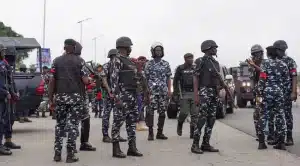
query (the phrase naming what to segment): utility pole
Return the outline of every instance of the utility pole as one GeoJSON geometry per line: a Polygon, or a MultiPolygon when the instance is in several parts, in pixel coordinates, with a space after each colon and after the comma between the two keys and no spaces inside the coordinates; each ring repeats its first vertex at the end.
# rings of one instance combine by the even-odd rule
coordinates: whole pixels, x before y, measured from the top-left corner
{"type": "Polygon", "coordinates": [[[83,36],[82,38],[83,32],[83,22],[90,20],[92,18],[88,18],[81,20],[76,23],[80,24],[80,44],[83,45],[82,40],[83,36]]]}
{"type": "Polygon", "coordinates": [[[42,45],[44,49],[45,47],[45,40],[46,26],[46,4],[47,0],[44,0],[44,6],[43,13],[44,11],[43,16],[43,28],[42,41],[42,45]]]}
{"type": "Polygon", "coordinates": [[[104,36],[105,35],[100,34],[102,35],[92,38],[92,39],[94,42],[94,60],[96,63],[97,59],[97,39],[104,36]]]}

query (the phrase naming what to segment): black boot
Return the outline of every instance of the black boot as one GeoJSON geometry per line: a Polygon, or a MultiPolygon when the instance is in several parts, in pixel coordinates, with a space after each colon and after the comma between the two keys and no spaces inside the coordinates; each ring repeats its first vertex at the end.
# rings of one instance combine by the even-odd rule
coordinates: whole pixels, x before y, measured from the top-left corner
{"type": "Polygon", "coordinates": [[[111,143],[112,141],[112,139],[108,136],[103,136],[102,142],[103,141],[105,143],[111,143]]]}
{"type": "Polygon", "coordinates": [[[287,132],[287,137],[285,145],[287,146],[291,146],[294,145],[293,137],[292,136],[292,132],[287,132]]]}
{"type": "Polygon", "coordinates": [[[199,139],[195,139],[194,137],[193,143],[191,148],[191,152],[197,154],[203,154],[203,152],[199,146],[199,139]]]}
{"type": "Polygon", "coordinates": [[[203,144],[202,142],[201,149],[202,151],[209,152],[219,152],[219,149],[214,148],[214,147],[209,144],[203,144]]]}
{"type": "Polygon", "coordinates": [[[79,160],[78,156],[77,158],[73,150],[68,148],[67,150],[67,154],[66,163],[72,163],[80,161],[79,160]]]}
{"type": "Polygon", "coordinates": [[[259,151],[260,150],[267,149],[267,145],[265,143],[265,136],[263,135],[259,135],[258,138],[259,145],[258,146],[259,151]]]}
{"type": "Polygon", "coordinates": [[[14,142],[8,141],[10,142],[6,142],[5,141],[4,146],[10,149],[21,149],[21,146],[20,145],[16,145],[14,142]]]}
{"type": "Polygon", "coordinates": [[[120,147],[119,142],[113,142],[113,157],[120,158],[126,158],[126,155],[121,151],[120,147]]]}
{"type": "Polygon", "coordinates": [[[275,145],[276,143],[275,138],[274,140],[274,136],[268,135],[267,140],[268,145],[275,145]]]}
{"type": "Polygon", "coordinates": [[[154,136],[153,127],[151,126],[149,127],[148,136],[148,141],[153,141],[154,140],[154,136]]]}
{"type": "Polygon", "coordinates": [[[129,156],[142,157],[143,155],[141,152],[140,153],[136,147],[136,142],[134,141],[129,141],[129,147],[127,152],[127,156],[129,156]]]}
{"type": "Polygon", "coordinates": [[[90,143],[86,142],[87,143],[82,143],[80,147],[80,151],[96,151],[96,148],[91,145],[90,143]]]}
{"type": "Polygon", "coordinates": [[[163,129],[165,121],[165,118],[167,117],[163,116],[159,116],[158,118],[158,122],[157,126],[158,124],[158,129],[156,137],[156,139],[166,140],[169,138],[167,137],[163,134],[163,129]]]}
{"type": "Polygon", "coordinates": [[[190,129],[190,139],[193,139],[194,135],[194,128],[191,124],[190,129]]]}
{"type": "Polygon", "coordinates": [[[178,136],[182,136],[182,132],[183,124],[182,122],[178,122],[177,128],[177,132],[178,136]]]}
{"type": "Polygon", "coordinates": [[[0,156],[7,156],[12,155],[12,152],[8,149],[2,145],[0,145],[0,156]]]}
{"type": "Polygon", "coordinates": [[[273,147],[274,149],[285,150],[286,150],[286,147],[284,142],[285,138],[286,137],[281,137],[277,140],[279,141],[275,141],[278,143],[274,146],[273,147]]]}
{"type": "Polygon", "coordinates": [[[123,138],[124,137],[119,136],[119,142],[127,142],[127,139],[123,138]]]}
{"type": "Polygon", "coordinates": [[[61,156],[61,152],[55,152],[54,157],[53,161],[54,160],[56,162],[60,162],[62,160],[61,156]]]}

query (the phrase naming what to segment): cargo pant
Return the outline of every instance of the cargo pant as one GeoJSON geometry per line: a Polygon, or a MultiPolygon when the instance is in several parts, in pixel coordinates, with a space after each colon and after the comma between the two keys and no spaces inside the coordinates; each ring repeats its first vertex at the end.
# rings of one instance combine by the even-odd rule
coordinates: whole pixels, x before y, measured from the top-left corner
{"type": "Polygon", "coordinates": [[[284,96],[282,90],[276,87],[266,87],[264,91],[264,94],[262,104],[263,111],[261,113],[259,118],[258,129],[259,127],[258,135],[263,135],[265,132],[266,121],[268,120],[268,115],[272,115],[275,117],[275,121],[276,130],[273,131],[275,131],[273,135],[270,135],[270,132],[269,134],[276,142],[284,140],[284,139],[286,135],[285,131],[286,131],[285,119],[284,108],[284,96]],[[271,114],[269,113],[272,112],[271,114]]]}
{"type": "Polygon", "coordinates": [[[6,107],[6,103],[4,101],[0,101],[0,145],[4,145],[3,144],[2,140],[3,142],[4,130],[4,126],[6,122],[6,114],[7,112],[6,107]]]}
{"type": "Polygon", "coordinates": [[[108,97],[105,99],[103,112],[102,119],[102,132],[103,136],[108,136],[109,125],[111,112],[115,109],[113,100],[108,97]]]}
{"type": "Polygon", "coordinates": [[[165,95],[150,95],[150,104],[146,114],[146,124],[149,128],[153,128],[154,120],[154,112],[156,109],[159,116],[158,117],[158,125],[157,123],[158,128],[158,132],[162,133],[166,117],[166,113],[165,113],[167,109],[168,103],[168,97],[165,95]]]}
{"type": "Polygon", "coordinates": [[[143,94],[138,94],[137,99],[138,103],[138,107],[139,117],[138,121],[145,121],[144,112],[144,107],[143,98],[143,94]]]}
{"type": "MultiPolygon", "coordinates": [[[[68,153],[74,153],[76,146],[76,141],[77,137],[79,134],[79,128],[78,130],[79,123],[81,119],[82,114],[81,114],[84,110],[85,104],[84,106],[83,98],[81,100],[67,99],[70,97],[66,95],[61,95],[63,96],[56,96],[56,102],[55,100],[56,105],[55,110],[56,114],[56,118],[55,135],[54,149],[56,153],[61,153],[62,149],[63,141],[63,139],[67,133],[67,149],[68,153]]],[[[78,98],[80,98],[79,95],[78,98]]]]}
{"type": "Polygon", "coordinates": [[[190,125],[191,131],[194,131],[194,127],[196,126],[198,118],[198,113],[195,106],[194,101],[194,96],[193,98],[194,93],[192,92],[185,92],[183,93],[182,94],[182,98],[180,102],[180,111],[178,119],[178,123],[180,124],[184,123],[184,122],[188,115],[189,113],[191,116],[191,120],[190,125]]]}
{"type": "Polygon", "coordinates": [[[194,142],[199,142],[201,134],[201,131],[204,125],[206,124],[204,132],[203,140],[202,145],[209,145],[210,137],[211,139],[212,130],[214,126],[216,118],[216,113],[218,105],[219,100],[218,93],[216,88],[202,87],[201,87],[199,91],[200,99],[199,97],[200,101],[198,116],[198,120],[194,133],[194,142]]]}
{"type": "Polygon", "coordinates": [[[112,136],[112,142],[119,142],[120,133],[120,129],[124,122],[125,120],[126,124],[126,129],[128,137],[128,143],[130,144],[135,143],[136,139],[136,124],[139,114],[137,108],[137,95],[135,91],[133,92],[128,91],[124,91],[122,92],[121,93],[120,98],[122,102],[122,108],[116,106],[114,111],[113,112],[112,136]]]}

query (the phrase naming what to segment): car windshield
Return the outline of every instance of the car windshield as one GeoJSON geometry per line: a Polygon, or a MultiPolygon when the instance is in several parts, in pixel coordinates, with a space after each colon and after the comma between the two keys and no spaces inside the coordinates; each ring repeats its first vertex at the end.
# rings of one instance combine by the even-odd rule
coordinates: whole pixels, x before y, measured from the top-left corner
{"type": "Polygon", "coordinates": [[[249,67],[247,66],[241,66],[240,71],[240,76],[250,76],[250,74],[249,67]]]}

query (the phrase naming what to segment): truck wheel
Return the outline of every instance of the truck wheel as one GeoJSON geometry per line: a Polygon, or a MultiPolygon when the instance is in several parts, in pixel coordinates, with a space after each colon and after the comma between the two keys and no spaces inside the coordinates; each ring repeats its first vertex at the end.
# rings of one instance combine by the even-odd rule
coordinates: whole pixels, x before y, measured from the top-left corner
{"type": "Polygon", "coordinates": [[[226,113],[231,114],[234,112],[234,109],[231,105],[230,107],[226,109],[226,113]]]}
{"type": "Polygon", "coordinates": [[[237,104],[239,108],[245,108],[247,105],[247,100],[241,99],[243,98],[238,97],[237,100],[237,104]]]}
{"type": "Polygon", "coordinates": [[[255,101],[253,100],[250,101],[252,107],[255,107],[255,101]]]}
{"type": "Polygon", "coordinates": [[[177,117],[178,111],[178,107],[177,109],[176,104],[169,104],[167,111],[167,117],[170,119],[176,119],[177,117]]]}
{"type": "Polygon", "coordinates": [[[216,114],[217,119],[224,119],[226,115],[226,108],[227,106],[226,105],[222,103],[222,106],[217,109],[217,116],[216,114]]]}

